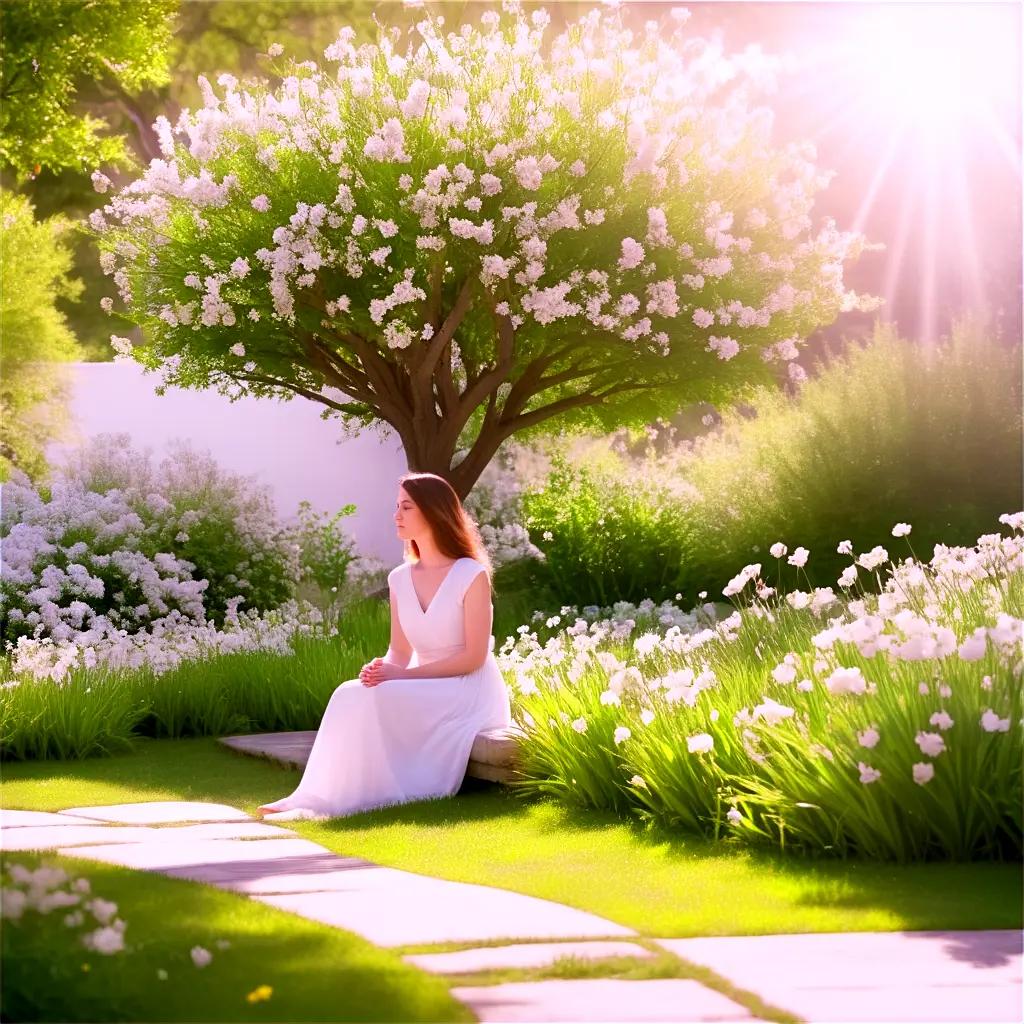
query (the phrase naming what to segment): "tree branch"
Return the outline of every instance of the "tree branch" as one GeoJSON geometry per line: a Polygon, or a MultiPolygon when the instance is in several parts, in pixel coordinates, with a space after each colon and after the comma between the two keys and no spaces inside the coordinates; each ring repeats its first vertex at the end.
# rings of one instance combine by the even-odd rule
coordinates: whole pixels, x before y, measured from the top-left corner
{"type": "Polygon", "coordinates": [[[252,381],[274,387],[280,387],[291,391],[303,397],[346,413],[356,413],[364,411],[376,411],[357,403],[339,403],[319,393],[306,388],[293,382],[267,376],[262,374],[224,371],[228,378],[252,381]]]}
{"type": "Polygon", "coordinates": [[[649,390],[664,387],[660,383],[627,382],[598,393],[586,393],[569,396],[516,417],[510,421],[500,420],[502,439],[518,431],[522,430],[568,410],[602,403],[610,395],[630,390],[649,390]]]}

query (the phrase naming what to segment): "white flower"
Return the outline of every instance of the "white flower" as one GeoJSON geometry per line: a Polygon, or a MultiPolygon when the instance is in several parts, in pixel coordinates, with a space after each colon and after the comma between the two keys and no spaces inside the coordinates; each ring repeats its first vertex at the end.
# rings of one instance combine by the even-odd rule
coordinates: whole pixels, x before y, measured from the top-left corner
{"type": "Polygon", "coordinates": [[[935,772],[934,765],[930,763],[915,763],[912,770],[915,783],[923,785],[929,782],[934,776],[935,772]]]}
{"type": "Polygon", "coordinates": [[[773,678],[780,684],[788,684],[793,682],[796,678],[797,670],[792,664],[783,663],[776,666],[772,673],[773,678]]]}
{"type": "Polygon", "coordinates": [[[855,562],[870,571],[885,563],[889,559],[888,552],[883,547],[876,545],[872,550],[859,556],[855,562]]]}
{"type": "Polygon", "coordinates": [[[619,694],[610,689],[602,692],[600,696],[600,703],[603,705],[621,705],[619,694]]]}
{"type": "Polygon", "coordinates": [[[866,748],[874,748],[880,739],[878,729],[874,727],[871,727],[858,733],[858,741],[860,745],[866,748]]]}
{"type": "Polygon", "coordinates": [[[545,530],[542,536],[545,541],[551,541],[553,538],[553,533],[549,530],[545,530]]]}
{"type": "Polygon", "coordinates": [[[234,355],[240,358],[245,356],[246,351],[243,343],[239,342],[230,347],[229,352],[234,355]]]}
{"type": "Polygon", "coordinates": [[[202,947],[197,945],[192,948],[190,952],[191,957],[196,967],[204,967],[210,963],[212,959],[212,955],[209,951],[202,947]]]}
{"type": "Polygon", "coordinates": [[[251,200],[251,207],[258,212],[267,212],[270,208],[270,199],[264,194],[259,194],[251,200]]]}
{"type": "Polygon", "coordinates": [[[945,749],[945,742],[942,736],[938,733],[928,733],[919,731],[915,737],[915,741],[921,750],[923,754],[932,757],[938,757],[945,749]]]}
{"type": "Polygon", "coordinates": [[[788,550],[787,546],[780,542],[775,542],[770,548],[770,554],[776,558],[780,558],[786,555],[788,550]]]}
{"type": "Polygon", "coordinates": [[[630,784],[637,787],[647,789],[648,787],[645,781],[642,777],[638,775],[633,775],[630,780],[630,784]]]}
{"type": "Polygon", "coordinates": [[[618,266],[620,270],[628,270],[636,268],[643,262],[645,254],[643,247],[634,238],[628,237],[621,242],[621,255],[618,261],[618,266]]]}
{"type": "Polygon", "coordinates": [[[640,717],[642,722],[645,726],[650,724],[654,720],[655,716],[654,711],[648,708],[642,709],[640,717]]]}
{"type": "Polygon", "coordinates": [[[83,944],[88,948],[98,953],[109,955],[124,949],[123,929],[112,926],[106,926],[98,929],[82,937],[83,944]]]}
{"type": "Polygon", "coordinates": [[[111,181],[106,175],[98,171],[94,171],[91,176],[92,183],[94,188],[97,193],[104,193],[108,191],[111,181]]]}
{"type": "Polygon", "coordinates": [[[726,816],[730,823],[735,824],[742,820],[742,814],[734,807],[728,811],[726,816]]]}
{"type": "Polygon", "coordinates": [[[107,924],[117,911],[118,908],[116,903],[96,897],[84,905],[85,909],[90,911],[96,919],[102,924],[107,924]]]}
{"type": "Polygon", "coordinates": [[[842,540],[837,547],[837,553],[848,555],[852,554],[853,549],[851,540],[842,540]]]}
{"type": "Polygon", "coordinates": [[[983,714],[980,721],[981,727],[988,732],[994,732],[999,731],[1004,732],[1008,731],[1010,722],[1009,718],[1001,719],[998,716],[990,707],[983,714]]]}
{"type": "Polygon", "coordinates": [[[954,721],[946,711],[942,710],[936,712],[930,717],[929,722],[943,731],[947,730],[953,726],[954,721]]]}
{"type": "Polygon", "coordinates": [[[958,655],[962,661],[977,661],[985,656],[987,649],[987,630],[983,627],[978,627],[958,648],[958,655]]]}
{"type": "Polygon", "coordinates": [[[825,681],[826,686],[831,693],[836,694],[849,693],[862,694],[866,691],[867,683],[863,676],[859,667],[846,668],[838,666],[825,681]]]}
{"type": "Polygon", "coordinates": [[[580,733],[585,733],[587,728],[586,720],[582,717],[579,717],[572,722],[572,728],[580,733]]]}
{"type": "Polygon", "coordinates": [[[787,560],[789,564],[798,567],[802,567],[806,564],[809,554],[808,549],[799,546],[787,560]]]}
{"type": "Polygon", "coordinates": [[[862,762],[858,762],[858,767],[860,774],[860,782],[864,784],[870,784],[878,780],[882,776],[880,771],[862,762]]]}
{"type": "Polygon", "coordinates": [[[763,703],[754,707],[753,719],[764,719],[768,724],[773,725],[794,714],[794,709],[776,702],[769,698],[763,696],[763,703]]]}
{"type": "Polygon", "coordinates": [[[848,588],[856,582],[858,573],[856,564],[847,567],[843,571],[838,579],[838,585],[844,588],[848,588]]]}
{"type": "Polygon", "coordinates": [[[892,536],[899,537],[909,535],[912,529],[911,525],[904,523],[897,523],[892,530],[892,536]]]}
{"type": "Polygon", "coordinates": [[[699,733],[687,738],[687,744],[689,753],[703,753],[710,752],[713,748],[714,743],[713,738],[710,734],[704,733],[699,733]]]}
{"type": "Polygon", "coordinates": [[[623,742],[631,736],[631,729],[621,726],[614,731],[614,741],[617,745],[623,742]]]}
{"type": "Polygon", "coordinates": [[[284,50],[283,45],[277,42],[269,44],[267,51],[268,56],[272,57],[276,57],[282,54],[284,50]]]}

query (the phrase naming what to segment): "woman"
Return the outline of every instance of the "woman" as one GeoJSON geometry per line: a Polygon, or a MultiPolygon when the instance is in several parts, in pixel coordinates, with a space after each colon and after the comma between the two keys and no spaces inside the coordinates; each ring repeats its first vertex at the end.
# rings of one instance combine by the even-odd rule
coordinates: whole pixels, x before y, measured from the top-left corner
{"type": "Polygon", "coordinates": [[[386,654],[364,665],[357,678],[344,682],[334,691],[323,717],[302,778],[293,794],[258,809],[257,814],[267,819],[280,820],[342,816],[381,806],[454,794],[462,783],[475,737],[480,731],[511,725],[509,695],[493,652],[490,564],[477,530],[448,481],[432,473],[409,473],[401,477],[395,515],[397,533],[405,542],[405,560],[389,573],[391,616],[390,646],[386,654]]]}

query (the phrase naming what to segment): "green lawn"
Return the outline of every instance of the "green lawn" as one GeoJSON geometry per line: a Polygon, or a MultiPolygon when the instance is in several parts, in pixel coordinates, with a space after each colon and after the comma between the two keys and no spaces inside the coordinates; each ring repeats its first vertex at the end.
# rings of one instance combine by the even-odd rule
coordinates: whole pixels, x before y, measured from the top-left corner
{"type": "Polygon", "coordinates": [[[43,916],[27,910],[19,923],[3,922],[3,986],[4,1020],[18,1021],[474,1021],[473,1014],[449,995],[446,983],[407,964],[394,952],[382,949],[357,936],[210,886],[55,854],[10,853],[6,860],[27,865],[59,864],[72,876],[89,879],[92,895],[118,903],[118,914],[126,923],[124,951],[108,956],[92,952],[64,939],[80,932],[66,930],[60,909],[43,916]],[[189,951],[198,944],[213,953],[213,960],[201,969],[193,963],[189,951]],[[268,1000],[250,1003],[245,996],[264,984],[272,989],[268,1000]],[[220,950],[218,939],[231,944],[220,950]]]}
{"type": "MultiPolygon", "coordinates": [[[[504,789],[476,784],[455,798],[417,803],[328,822],[288,822],[286,827],[339,853],[442,878],[492,885],[554,900],[594,912],[652,937],[878,930],[1016,928],[1022,926],[1020,863],[936,863],[901,865],[801,859],[643,829],[638,823],[605,813],[571,809],[547,800],[525,800],[504,789]]],[[[248,812],[293,790],[300,772],[234,753],[207,738],[172,741],[139,740],[135,753],[75,762],[30,762],[5,765],[0,790],[3,807],[48,810],[95,804],[160,800],[198,800],[228,803],[248,812]]]]}

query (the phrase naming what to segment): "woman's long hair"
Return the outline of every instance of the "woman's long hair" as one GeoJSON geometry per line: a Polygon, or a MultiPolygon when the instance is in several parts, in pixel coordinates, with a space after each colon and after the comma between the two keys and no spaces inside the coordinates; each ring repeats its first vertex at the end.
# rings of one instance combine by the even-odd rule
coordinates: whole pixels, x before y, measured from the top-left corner
{"type": "MultiPolygon", "coordinates": [[[[446,479],[430,472],[409,472],[399,478],[399,483],[418,507],[431,529],[439,551],[451,558],[470,557],[485,565],[489,583],[493,583],[493,568],[476,523],[463,506],[457,494],[446,479]]],[[[415,540],[405,539],[404,544],[404,560],[414,562],[420,560],[420,552],[415,540]]]]}

